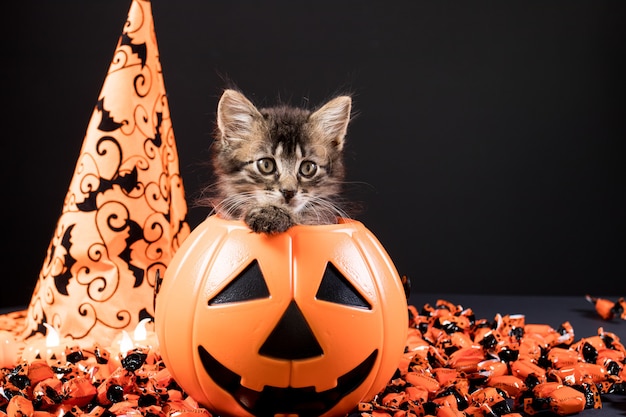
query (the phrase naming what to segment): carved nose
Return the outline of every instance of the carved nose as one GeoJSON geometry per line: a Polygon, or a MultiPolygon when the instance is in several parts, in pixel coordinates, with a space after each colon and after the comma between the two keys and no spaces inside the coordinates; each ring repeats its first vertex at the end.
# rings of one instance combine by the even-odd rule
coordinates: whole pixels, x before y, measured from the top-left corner
{"type": "Polygon", "coordinates": [[[259,353],[265,356],[287,360],[304,359],[322,355],[323,351],[305,318],[296,303],[292,300],[285,312],[267,339],[261,347],[259,353]]]}
{"type": "Polygon", "coordinates": [[[290,189],[281,189],[280,191],[284,197],[286,202],[289,203],[291,199],[295,196],[295,191],[290,189]]]}

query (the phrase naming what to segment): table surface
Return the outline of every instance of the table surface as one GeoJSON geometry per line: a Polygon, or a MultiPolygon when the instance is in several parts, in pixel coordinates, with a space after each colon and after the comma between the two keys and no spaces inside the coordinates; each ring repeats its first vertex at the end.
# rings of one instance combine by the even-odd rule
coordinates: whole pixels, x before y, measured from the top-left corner
{"type": "MultiPolygon", "coordinates": [[[[622,343],[626,345],[626,320],[616,319],[610,320],[603,320],[597,313],[593,305],[585,299],[584,294],[578,297],[570,296],[547,296],[485,295],[466,294],[420,293],[418,288],[413,287],[411,291],[409,303],[419,310],[426,304],[434,305],[440,299],[460,305],[464,308],[471,308],[475,315],[476,319],[485,319],[492,321],[496,315],[519,314],[524,315],[526,324],[547,324],[556,329],[565,322],[569,322],[573,327],[576,340],[597,335],[599,328],[617,335],[622,343]]],[[[582,417],[626,417],[626,395],[609,395],[603,397],[603,408],[599,410],[585,410],[578,415],[582,417]]],[[[0,315],[20,308],[0,308],[0,315]]],[[[619,296],[605,296],[610,300],[616,301],[619,296]]],[[[546,416],[545,412],[536,416],[546,416]]]]}

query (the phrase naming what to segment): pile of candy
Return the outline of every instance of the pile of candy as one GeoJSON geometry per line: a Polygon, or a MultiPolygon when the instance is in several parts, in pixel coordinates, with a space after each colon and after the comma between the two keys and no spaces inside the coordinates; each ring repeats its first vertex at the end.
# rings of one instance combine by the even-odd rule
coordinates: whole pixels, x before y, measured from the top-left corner
{"type": "Polygon", "coordinates": [[[438,417],[531,415],[546,411],[562,415],[574,414],[590,408],[602,408],[602,395],[611,394],[626,395],[626,350],[616,335],[599,328],[596,336],[575,340],[572,326],[566,321],[557,330],[545,324],[526,324],[524,315],[497,315],[492,323],[484,319],[476,320],[471,309],[464,309],[445,300],[438,300],[435,306],[425,305],[421,312],[410,306],[410,330],[404,357],[396,374],[384,391],[369,402],[361,403],[351,416],[395,417],[432,415],[438,417]]]}
{"type": "MultiPolygon", "coordinates": [[[[575,341],[572,326],[567,322],[557,329],[541,324],[526,324],[523,315],[496,316],[492,322],[475,318],[472,310],[439,299],[433,307],[427,303],[419,313],[414,306],[409,306],[410,328],[404,355],[397,372],[385,389],[371,401],[360,403],[349,416],[394,417],[426,416],[451,417],[531,415],[545,411],[563,415],[574,414],[589,408],[600,408],[603,394],[626,395],[626,350],[616,335],[599,329],[597,335],[575,341]]],[[[65,349],[62,361],[33,360],[0,370],[0,417],[110,417],[123,415],[133,417],[212,417],[210,413],[182,391],[163,364],[157,349],[134,348],[118,358],[112,358],[108,349],[96,344],[88,349],[74,347],[65,349]]]]}
{"type": "Polygon", "coordinates": [[[200,416],[211,417],[210,413],[201,407],[190,397],[185,395],[172,378],[158,355],[150,349],[136,348],[128,352],[120,362],[111,361],[107,350],[97,345],[93,349],[67,348],[64,363],[50,364],[43,360],[21,363],[13,369],[3,369],[0,381],[0,416],[19,417],[77,417],[81,416],[108,417],[119,415],[143,417],[196,417],[200,416]]]}

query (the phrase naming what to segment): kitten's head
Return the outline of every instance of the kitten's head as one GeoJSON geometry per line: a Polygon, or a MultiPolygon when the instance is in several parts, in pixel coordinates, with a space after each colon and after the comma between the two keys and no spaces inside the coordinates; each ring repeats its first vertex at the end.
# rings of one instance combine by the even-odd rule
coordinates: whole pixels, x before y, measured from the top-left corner
{"type": "Polygon", "coordinates": [[[305,224],[335,223],[337,216],[346,216],[339,206],[341,187],[344,180],[344,166],[342,153],[351,110],[351,98],[347,96],[336,97],[314,111],[284,105],[259,109],[240,92],[229,89],[222,94],[217,111],[217,129],[213,150],[213,166],[217,180],[210,201],[216,212],[224,218],[243,218],[250,209],[263,205],[279,206],[290,212],[297,223],[305,224]]]}

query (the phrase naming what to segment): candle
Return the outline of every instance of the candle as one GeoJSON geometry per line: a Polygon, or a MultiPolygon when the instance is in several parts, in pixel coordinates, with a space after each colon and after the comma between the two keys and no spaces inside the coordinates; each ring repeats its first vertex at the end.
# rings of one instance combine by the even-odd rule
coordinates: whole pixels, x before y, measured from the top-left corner
{"type": "Polygon", "coordinates": [[[133,348],[133,341],[132,339],[126,330],[122,330],[120,334],[114,338],[109,349],[110,356],[109,361],[109,370],[112,372],[121,366],[121,360],[126,356],[127,352],[133,348]]]}
{"type": "Polygon", "coordinates": [[[147,318],[139,322],[133,334],[135,349],[140,351],[146,354],[145,362],[143,363],[154,365],[157,361],[157,352],[159,344],[157,336],[153,329],[154,326],[152,322],[152,326],[151,330],[146,329],[146,327],[153,319],[147,318]]]}
{"type": "Polygon", "coordinates": [[[150,349],[154,349],[158,348],[158,340],[156,334],[153,330],[149,330],[145,327],[153,320],[151,318],[147,318],[140,321],[136,327],[133,333],[133,341],[135,347],[142,347],[150,349]]]}
{"type": "Polygon", "coordinates": [[[61,338],[55,328],[47,323],[43,323],[47,330],[46,337],[32,337],[25,342],[25,346],[21,355],[21,359],[28,362],[31,362],[37,359],[41,359],[46,361],[50,365],[65,364],[65,349],[72,343],[72,339],[66,338],[61,338]]]}
{"type": "Polygon", "coordinates": [[[132,351],[139,349],[148,351],[153,350],[158,347],[158,340],[156,334],[153,330],[148,330],[147,326],[153,319],[147,318],[140,321],[135,328],[131,335],[126,330],[122,330],[119,335],[114,338],[110,350],[109,370],[112,372],[122,364],[122,360],[132,351]]]}
{"type": "Polygon", "coordinates": [[[5,330],[0,330],[0,368],[12,368],[16,366],[19,360],[21,353],[24,348],[24,342],[16,338],[13,333],[5,330]]]}

